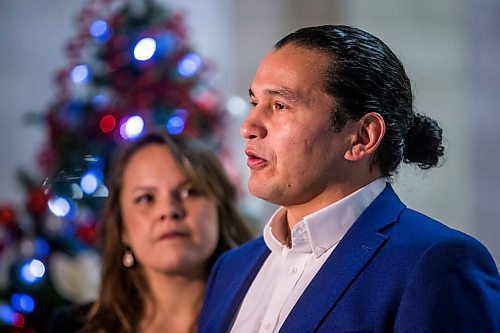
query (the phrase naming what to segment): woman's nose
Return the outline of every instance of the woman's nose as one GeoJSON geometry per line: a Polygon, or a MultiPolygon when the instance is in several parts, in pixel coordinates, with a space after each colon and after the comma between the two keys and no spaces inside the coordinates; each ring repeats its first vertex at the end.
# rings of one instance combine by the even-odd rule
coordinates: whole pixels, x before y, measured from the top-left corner
{"type": "Polygon", "coordinates": [[[161,210],[160,216],[160,220],[162,221],[171,220],[175,222],[178,221],[182,220],[186,215],[186,211],[185,210],[179,202],[173,202],[173,199],[172,202],[168,204],[165,208],[161,210]]]}

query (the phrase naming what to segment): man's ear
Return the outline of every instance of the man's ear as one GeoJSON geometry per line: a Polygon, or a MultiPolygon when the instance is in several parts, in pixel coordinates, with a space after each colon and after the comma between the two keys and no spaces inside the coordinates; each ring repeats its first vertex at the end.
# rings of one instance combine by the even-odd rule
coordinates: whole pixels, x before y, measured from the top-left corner
{"type": "Polygon", "coordinates": [[[369,112],[357,121],[354,123],[357,129],[353,134],[350,149],[346,151],[344,156],[346,160],[353,161],[357,161],[370,156],[374,153],[382,140],[386,129],[384,120],[381,115],[375,112],[369,112]]]}

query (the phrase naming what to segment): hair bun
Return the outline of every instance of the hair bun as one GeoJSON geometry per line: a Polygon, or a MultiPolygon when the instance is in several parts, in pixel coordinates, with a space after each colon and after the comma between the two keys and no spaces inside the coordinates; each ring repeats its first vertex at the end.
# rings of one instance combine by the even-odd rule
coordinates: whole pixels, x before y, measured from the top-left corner
{"type": "Polygon", "coordinates": [[[439,160],[444,154],[444,148],[442,144],[442,129],[436,121],[424,115],[419,114],[415,114],[413,123],[405,138],[404,153],[403,161],[406,163],[415,163],[422,169],[428,169],[434,167],[438,164],[439,160]]]}

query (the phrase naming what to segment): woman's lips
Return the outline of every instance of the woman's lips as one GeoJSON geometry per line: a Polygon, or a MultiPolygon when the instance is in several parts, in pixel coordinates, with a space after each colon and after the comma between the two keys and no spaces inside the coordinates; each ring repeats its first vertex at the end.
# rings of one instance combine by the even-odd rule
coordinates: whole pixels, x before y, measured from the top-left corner
{"type": "Polygon", "coordinates": [[[268,161],[261,157],[257,154],[254,152],[250,150],[246,150],[245,152],[248,158],[247,161],[247,166],[251,169],[260,169],[264,167],[268,162],[268,161]]]}
{"type": "Polygon", "coordinates": [[[161,240],[166,240],[173,239],[184,238],[188,237],[188,235],[187,233],[179,232],[169,232],[161,235],[158,239],[161,240]]]}

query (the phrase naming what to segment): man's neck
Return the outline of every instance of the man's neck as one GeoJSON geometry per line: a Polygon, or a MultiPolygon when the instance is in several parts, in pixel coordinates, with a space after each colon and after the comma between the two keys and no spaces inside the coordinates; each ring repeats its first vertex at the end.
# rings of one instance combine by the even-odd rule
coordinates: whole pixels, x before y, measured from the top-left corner
{"type": "Polygon", "coordinates": [[[287,212],[286,216],[289,232],[293,229],[295,225],[302,221],[304,217],[320,210],[344,198],[380,177],[379,175],[373,175],[372,177],[352,183],[347,183],[340,185],[332,186],[328,188],[319,195],[305,203],[294,205],[285,206],[287,212]]]}

